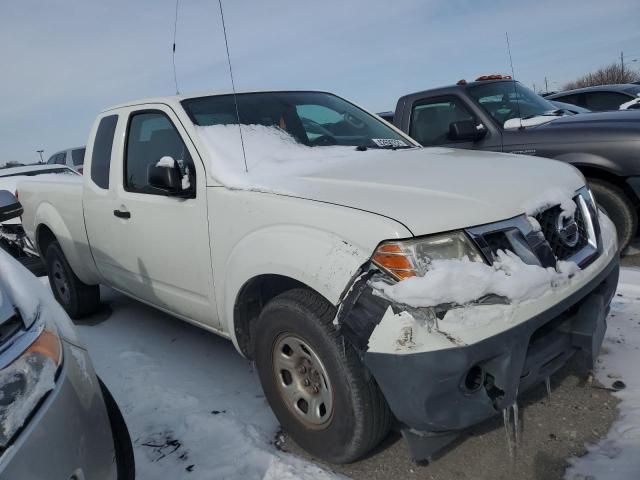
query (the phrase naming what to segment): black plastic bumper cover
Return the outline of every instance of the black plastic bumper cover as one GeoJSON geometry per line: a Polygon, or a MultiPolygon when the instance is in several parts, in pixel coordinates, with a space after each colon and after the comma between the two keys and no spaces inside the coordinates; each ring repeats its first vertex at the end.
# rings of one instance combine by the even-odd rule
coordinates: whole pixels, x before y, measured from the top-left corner
{"type": "Polygon", "coordinates": [[[436,351],[403,355],[364,352],[363,360],[379,384],[393,413],[404,426],[403,434],[408,441],[415,461],[427,458],[455,438],[460,431],[495,415],[505,408],[514,403],[519,393],[544,380],[560,368],[577,351],[583,352],[587,368],[593,367],[606,331],[606,318],[617,284],[619,272],[619,261],[616,257],[601,273],[583,288],[555,306],[535,317],[502,333],[472,345],[436,351]],[[483,373],[479,387],[470,391],[464,384],[467,373],[473,366],[480,366],[483,373]]]}

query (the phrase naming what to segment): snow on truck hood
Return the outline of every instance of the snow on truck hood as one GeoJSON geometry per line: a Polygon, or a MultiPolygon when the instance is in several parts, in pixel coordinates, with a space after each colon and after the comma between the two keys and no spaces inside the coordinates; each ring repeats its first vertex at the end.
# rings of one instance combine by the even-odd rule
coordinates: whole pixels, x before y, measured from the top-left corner
{"type": "Polygon", "coordinates": [[[416,148],[401,150],[371,149],[359,152],[353,147],[306,147],[288,139],[284,132],[268,127],[242,128],[249,173],[244,172],[244,164],[238,136],[237,147],[230,140],[238,130],[237,125],[224,127],[198,127],[200,137],[205,144],[214,178],[229,188],[275,193],[341,205],[371,212],[391,218],[404,224],[415,236],[463,228],[507,219],[524,213],[532,202],[545,197],[545,192],[565,191],[568,197],[585,184],[582,175],[573,167],[558,161],[526,156],[441,148],[416,148]]]}

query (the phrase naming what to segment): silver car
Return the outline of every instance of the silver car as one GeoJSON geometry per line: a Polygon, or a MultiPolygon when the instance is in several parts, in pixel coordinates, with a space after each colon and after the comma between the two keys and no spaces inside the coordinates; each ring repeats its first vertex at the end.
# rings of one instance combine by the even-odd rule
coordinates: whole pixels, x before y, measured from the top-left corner
{"type": "Polygon", "coordinates": [[[74,480],[97,479],[131,480],[135,477],[133,452],[128,431],[117,405],[104,385],[95,374],[89,355],[79,340],[69,318],[45,286],[7,253],[0,249],[0,479],[69,479],[74,480]]]}
{"type": "Polygon", "coordinates": [[[48,159],[47,164],[51,165],[55,164],[60,165],[65,165],[77,171],[81,174],[83,173],[83,168],[85,152],[85,146],[63,150],[55,153],[48,159]]]}

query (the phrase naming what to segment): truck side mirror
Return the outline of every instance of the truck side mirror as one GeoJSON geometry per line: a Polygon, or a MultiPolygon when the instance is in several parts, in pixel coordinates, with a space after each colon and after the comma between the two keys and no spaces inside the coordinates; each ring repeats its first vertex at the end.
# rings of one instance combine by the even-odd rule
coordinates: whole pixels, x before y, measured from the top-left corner
{"type": "Polygon", "coordinates": [[[180,168],[174,160],[170,157],[163,157],[163,159],[156,164],[149,165],[147,175],[148,173],[148,184],[152,187],[171,195],[182,193],[182,184],[180,168]]]}
{"type": "Polygon", "coordinates": [[[449,127],[449,139],[455,141],[477,141],[481,139],[486,135],[487,131],[484,125],[475,123],[477,121],[467,120],[452,122],[449,127]]]}
{"type": "Polygon", "coordinates": [[[14,218],[19,217],[23,214],[23,208],[21,204],[14,195],[10,192],[6,190],[0,190],[0,223],[10,220],[14,218]]]}

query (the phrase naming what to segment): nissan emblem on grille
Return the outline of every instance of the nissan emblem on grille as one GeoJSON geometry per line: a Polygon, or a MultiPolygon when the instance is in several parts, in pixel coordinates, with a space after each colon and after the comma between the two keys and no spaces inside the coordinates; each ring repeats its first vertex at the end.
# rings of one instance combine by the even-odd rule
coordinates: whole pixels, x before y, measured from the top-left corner
{"type": "Polygon", "coordinates": [[[575,247],[578,243],[580,236],[579,230],[574,215],[566,216],[562,212],[558,214],[556,221],[556,230],[562,243],[571,248],[575,247]]]}

